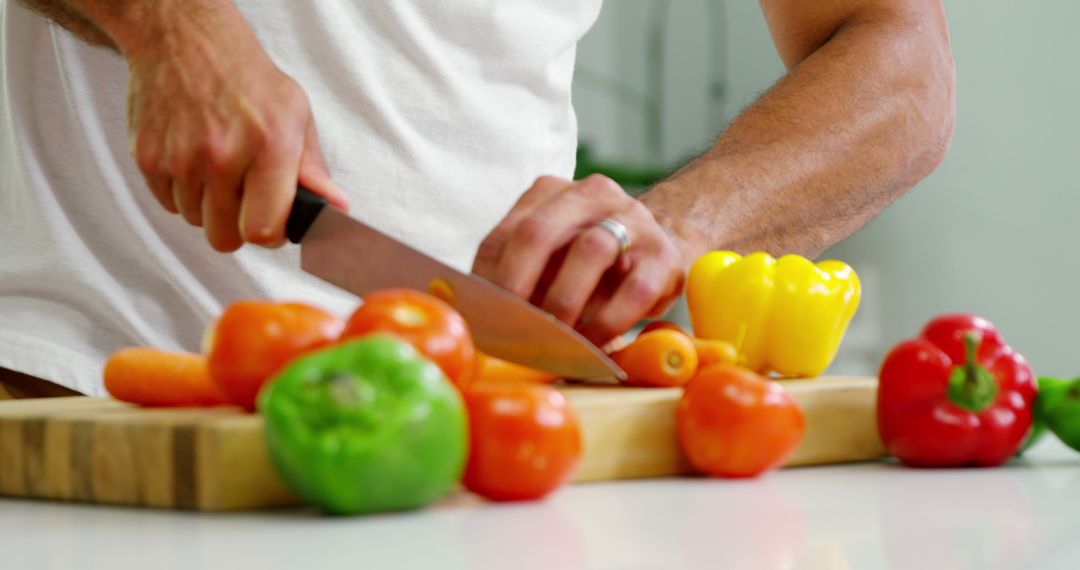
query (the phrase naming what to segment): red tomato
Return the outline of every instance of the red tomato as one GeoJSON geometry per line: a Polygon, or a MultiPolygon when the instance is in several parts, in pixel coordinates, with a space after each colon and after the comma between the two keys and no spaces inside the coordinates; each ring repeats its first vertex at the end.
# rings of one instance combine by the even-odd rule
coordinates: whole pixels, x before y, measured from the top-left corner
{"type": "Polygon", "coordinates": [[[371,293],[364,297],[362,305],[352,314],[345,326],[342,338],[356,337],[376,332],[386,332],[396,334],[438,365],[452,382],[460,386],[467,382],[474,370],[475,350],[469,329],[463,317],[448,304],[432,296],[415,290],[403,289],[390,289],[371,293]]]}
{"type": "Polygon", "coordinates": [[[546,495],[567,481],[578,464],[582,451],[580,427],[576,415],[560,391],[549,386],[522,381],[475,382],[464,393],[470,424],[470,453],[463,481],[466,489],[492,500],[504,501],[537,499],[546,495]]]}
{"type": "Polygon", "coordinates": [[[297,356],[336,341],[344,325],[342,319],[317,307],[301,303],[262,301],[240,301],[229,305],[209,331],[204,343],[211,377],[233,403],[253,411],[259,390],[272,375],[297,356]]]}
{"type": "Polygon", "coordinates": [[[781,465],[795,449],[802,438],[805,428],[805,417],[797,403],[779,384],[769,381],[749,370],[728,365],[715,365],[699,373],[685,389],[677,409],[677,430],[683,451],[696,468],[710,475],[724,477],[752,477],[781,465]]]}

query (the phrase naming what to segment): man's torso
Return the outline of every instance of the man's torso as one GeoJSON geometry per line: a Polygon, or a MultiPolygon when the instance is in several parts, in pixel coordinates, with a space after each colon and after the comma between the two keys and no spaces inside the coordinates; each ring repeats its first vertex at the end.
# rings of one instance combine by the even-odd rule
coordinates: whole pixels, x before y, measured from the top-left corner
{"type": "MultiPolygon", "coordinates": [[[[495,0],[484,2],[421,1],[370,3],[348,0],[309,2],[242,0],[236,2],[275,62],[306,89],[315,115],[323,150],[335,181],[349,192],[355,216],[461,268],[467,268],[478,243],[537,175],[571,175],[577,129],[569,98],[575,43],[596,18],[600,1],[495,0]]],[[[116,54],[86,45],[10,0],[0,2],[0,364],[86,391],[100,392],[99,369],[102,356],[126,343],[196,350],[200,331],[225,302],[246,297],[300,298],[344,312],[355,300],[299,272],[295,247],[271,252],[249,247],[234,255],[214,254],[198,229],[165,212],[151,196],[128,153],[125,110],[128,67],[116,54]]]]}

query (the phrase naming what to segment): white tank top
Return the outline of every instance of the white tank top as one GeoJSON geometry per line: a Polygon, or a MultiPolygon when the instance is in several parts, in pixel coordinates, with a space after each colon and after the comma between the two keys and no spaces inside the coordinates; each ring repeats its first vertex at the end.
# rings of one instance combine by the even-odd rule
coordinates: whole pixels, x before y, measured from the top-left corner
{"type": "MultiPolygon", "coordinates": [[[[128,66],[116,53],[88,45],[11,0],[0,0],[0,366],[51,380],[89,394],[102,394],[101,365],[108,353],[127,344],[197,351],[202,330],[227,302],[242,298],[301,299],[347,314],[357,300],[300,272],[296,247],[272,251],[246,246],[236,254],[217,254],[199,230],[163,210],[148,191],[128,151],[125,110],[128,66]]],[[[236,0],[237,4],[277,65],[301,84],[311,100],[324,153],[335,181],[349,193],[354,216],[460,268],[468,269],[477,245],[536,177],[543,174],[572,175],[577,127],[571,104],[571,83],[576,43],[597,18],[601,0],[404,0],[384,3],[355,0],[236,0]]]]}

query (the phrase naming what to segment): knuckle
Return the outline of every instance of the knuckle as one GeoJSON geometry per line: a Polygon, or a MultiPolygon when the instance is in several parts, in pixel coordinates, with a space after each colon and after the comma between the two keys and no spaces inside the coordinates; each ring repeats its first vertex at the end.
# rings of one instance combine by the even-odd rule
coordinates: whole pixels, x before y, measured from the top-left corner
{"type": "Polygon", "coordinates": [[[239,196],[239,189],[226,186],[219,183],[209,183],[204,189],[204,195],[203,197],[215,218],[222,217],[230,217],[234,227],[238,224],[239,196]]]}
{"type": "Polygon", "coordinates": [[[221,174],[227,172],[230,168],[236,156],[236,151],[224,138],[215,136],[203,138],[199,146],[199,151],[206,163],[210,171],[216,174],[221,174]]]}
{"type": "Polygon", "coordinates": [[[682,250],[664,230],[660,229],[656,239],[657,257],[666,267],[670,267],[674,271],[684,275],[685,269],[683,266],[684,254],[682,250]]]}
{"type": "Polygon", "coordinates": [[[477,249],[474,262],[474,267],[487,267],[494,266],[497,261],[502,250],[502,245],[501,241],[495,240],[491,236],[480,243],[477,249]]]}
{"type": "Polygon", "coordinates": [[[541,175],[535,179],[530,189],[534,189],[544,187],[565,183],[565,180],[553,175],[541,175]]]}
{"type": "Polygon", "coordinates": [[[545,219],[538,216],[532,215],[524,218],[518,223],[513,232],[515,241],[527,246],[539,246],[545,243],[550,234],[551,224],[545,219]]]}
{"type": "Polygon", "coordinates": [[[519,298],[528,300],[531,296],[533,292],[526,283],[511,283],[497,282],[495,283],[503,287],[514,296],[519,298]]]}
{"type": "Polygon", "coordinates": [[[644,220],[649,222],[655,225],[655,220],[651,211],[644,203],[636,199],[631,199],[627,207],[627,212],[633,219],[644,220]]]}
{"type": "Polygon", "coordinates": [[[273,142],[284,138],[288,139],[298,137],[303,138],[306,134],[306,128],[311,120],[310,106],[305,93],[299,89],[294,89],[285,95],[278,112],[265,116],[259,125],[268,142],[273,142]]]}
{"type": "Polygon", "coordinates": [[[302,129],[285,124],[270,127],[262,136],[259,150],[266,155],[275,157],[279,160],[294,160],[299,162],[303,154],[304,144],[304,133],[302,129]]]}
{"type": "Polygon", "coordinates": [[[635,248],[637,251],[646,253],[651,258],[658,260],[666,267],[676,261],[679,256],[677,248],[668,240],[661,230],[653,230],[655,231],[642,232],[636,239],[635,244],[641,246],[635,248]]]}
{"type": "Polygon", "coordinates": [[[161,169],[161,152],[157,147],[146,143],[142,143],[136,145],[135,156],[136,163],[141,172],[147,175],[153,176],[158,174],[161,169]]]}
{"type": "Polygon", "coordinates": [[[682,265],[683,256],[682,251],[668,240],[665,240],[662,245],[663,251],[661,258],[665,263],[671,267],[681,276],[685,275],[685,271],[682,265]]]}
{"type": "Polygon", "coordinates": [[[166,160],[169,172],[178,178],[185,179],[190,178],[194,170],[194,162],[190,153],[185,151],[175,150],[170,153],[166,160]]]}
{"type": "Polygon", "coordinates": [[[613,237],[605,231],[601,229],[590,229],[580,235],[574,244],[573,250],[578,254],[591,259],[605,259],[614,257],[618,249],[618,245],[613,237]]]}
{"type": "Polygon", "coordinates": [[[242,237],[244,241],[257,245],[267,247],[275,247],[283,242],[283,233],[279,228],[275,228],[271,225],[260,219],[249,219],[245,220],[242,229],[242,237]]]}
{"type": "Polygon", "coordinates": [[[245,129],[244,136],[249,145],[254,149],[263,149],[267,147],[274,138],[272,132],[276,127],[270,123],[262,124],[256,123],[245,129]]]}
{"type": "Polygon", "coordinates": [[[612,321],[612,317],[605,315],[599,315],[589,323],[591,337],[599,342],[605,342],[613,338],[622,332],[616,324],[612,321]]]}
{"type": "Polygon", "coordinates": [[[288,84],[289,88],[283,90],[283,98],[286,106],[292,111],[300,113],[307,113],[310,109],[310,101],[305,91],[297,84],[290,80],[288,84]]]}
{"type": "Polygon", "coordinates": [[[614,196],[617,195],[625,195],[621,187],[613,179],[601,174],[592,174],[582,180],[580,186],[583,191],[594,193],[601,193],[614,196]]]}
{"type": "Polygon", "coordinates": [[[545,310],[561,320],[565,320],[570,315],[576,312],[576,305],[572,299],[565,295],[555,294],[557,295],[549,295],[544,304],[545,310]]]}
{"type": "Polygon", "coordinates": [[[273,143],[288,135],[294,123],[293,116],[294,112],[290,106],[286,106],[284,112],[266,117],[262,120],[254,123],[255,130],[262,135],[264,143],[273,143]]]}
{"type": "Polygon", "coordinates": [[[634,273],[628,276],[624,284],[624,288],[626,297],[631,304],[635,306],[650,306],[661,296],[661,285],[655,280],[643,274],[634,273]]]}

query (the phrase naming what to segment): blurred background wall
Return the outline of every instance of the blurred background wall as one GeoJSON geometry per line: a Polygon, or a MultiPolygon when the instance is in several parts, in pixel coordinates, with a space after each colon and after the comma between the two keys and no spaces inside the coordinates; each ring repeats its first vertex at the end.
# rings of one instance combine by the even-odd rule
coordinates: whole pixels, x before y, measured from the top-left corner
{"type": "MultiPolygon", "coordinates": [[[[958,116],[951,150],[938,170],[860,231],[825,254],[852,264],[864,281],[863,303],[832,371],[836,373],[873,373],[891,344],[916,333],[925,321],[941,312],[968,311],[986,316],[1001,328],[1007,341],[1029,358],[1038,374],[1080,375],[1080,258],[1075,249],[1080,240],[1080,75],[1072,70],[1080,49],[1075,23],[1080,21],[1080,3],[1068,0],[1026,3],[1003,0],[946,0],[957,67],[958,116]]],[[[706,148],[732,118],[784,73],[756,1],[609,0],[579,51],[575,93],[586,168],[594,163],[645,173],[670,171],[686,158],[706,148]]]]}

